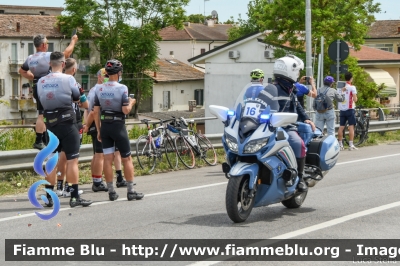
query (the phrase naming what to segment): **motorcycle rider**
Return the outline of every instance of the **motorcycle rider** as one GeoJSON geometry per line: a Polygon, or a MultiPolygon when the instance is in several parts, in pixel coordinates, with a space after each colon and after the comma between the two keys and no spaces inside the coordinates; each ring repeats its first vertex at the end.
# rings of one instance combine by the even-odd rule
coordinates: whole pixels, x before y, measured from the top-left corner
{"type": "MultiPolygon", "coordinates": [[[[275,79],[274,84],[278,90],[279,112],[290,112],[298,114],[298,121],[310,124],[314,132],[315,129],[315,124],[311,121],[296,97],[297,91],[295,84],[300,75],[300,71],[304,68],[304,64],[301,59],[293,55],[288,55],[276,60],[273,68],[273,72],[275,79]]],[[[294,152],[296,157],[298,175],[300,179],[297,188],[299,192],[306,192],[308,188],[307,184],[304,180],[305,175],[304,171],[306,151],[304,142],[297,132],[297,128],[293,126],[287,126],[285,129],[289,136],[288,141],[294,152]]]]}
{"type": "MultiPolygon", "coordinates": [[[[265,109],[268,105],[272,110],[279,111],[279,106],[276,98],[278,94],[276,88],[271,84],[263,85],[264,75],[263,70],[259,69],[255,69],[250,72],[251,81],[251,85],[247,88],[243,98],[245,104],[252,102],[260,105],[260,109],[265,109]]],[[[243,115],[246,116],[246,114],[243,115]]]]}

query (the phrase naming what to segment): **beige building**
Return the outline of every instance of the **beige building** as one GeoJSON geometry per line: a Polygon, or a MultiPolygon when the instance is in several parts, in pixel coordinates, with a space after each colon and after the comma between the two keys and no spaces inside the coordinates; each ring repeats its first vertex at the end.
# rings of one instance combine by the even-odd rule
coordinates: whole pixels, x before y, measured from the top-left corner
{"type": "MultiPolygon", "coordinates": [[[[185,22],[183,29],[179,30],[172,26],[164,28],[159,33],[162,39],[158,44],[160,49],[159,53],[159,57],[162,58],[176,59],[190,65],[188,59],[199,55],[216,48],[228,42],[228,30],[233,26],[229,24],[216,24],[213,20],[209,20],[206,24],[185,22]]],[[[204,68],[204,65],[199,65],[199,69],[204,68]]]]}
{"type": "Polygon", "coordinates": [[[196,106],[200,108],[204,105],[203,91],[204,89],[204,73],[176,59],[158,59],[157,64],[159,68],[157,72],[146,72],[147,75],[153,79],[152,108],[152,112],[173,111],[183,111],[189,109],[189,101],[195,101],[196,106]]]}
{"type": "MultiPolygon", "coordinates": [[[[7,101],[11,105],[0,104],[0,120],[6,120],[19,122],[23,116],[29,122],[36,120],[36,109],[32,99],[28,80],[22,77],[18,72],[21,66],[29,55],[36,52],[33,42],[33,36],[39,34],[45,34],[48,40],[48,51],[64,51],[69,44],[71,36],[67,36],[62,34],[57,26],[57,20],[56,16],[37,15],[24,15],[0,14],[0,100],[7,101]]],[[[83,58],[78,58],[74,55],[71,55],[77,60],[79,69],[75,77],[80,84],[87,90],[96,83],[96,77],[90,77],[87,70],[90,64],[99,63],[99,54],[91,41],[86,43],[91,49],[89,54],[83,58]]],[[[43,10],[48,10],[44,7],[43,10]]]]}
{"type": "Polygon", "coordinates": [[[52,7],[32,6],[28,6],[8,5],[0,5],[0,14],[15,15],[21,15],[21,14],[25,15],[29,14],[32,15],[36,15],[59,16],[64,9],[65,8],[59,7],[52,7]]]}

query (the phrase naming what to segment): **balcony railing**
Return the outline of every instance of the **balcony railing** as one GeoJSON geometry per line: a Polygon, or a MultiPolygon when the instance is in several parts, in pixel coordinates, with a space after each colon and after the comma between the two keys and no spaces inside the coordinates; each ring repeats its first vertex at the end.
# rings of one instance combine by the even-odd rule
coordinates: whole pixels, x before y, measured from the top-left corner
{"type": "Polygon", "coordinates": [[[19,70],[21,66],[24,62],[24,60],[20,59],[18,60],[9,60],[10,74],[19,74],[19,70]]]}

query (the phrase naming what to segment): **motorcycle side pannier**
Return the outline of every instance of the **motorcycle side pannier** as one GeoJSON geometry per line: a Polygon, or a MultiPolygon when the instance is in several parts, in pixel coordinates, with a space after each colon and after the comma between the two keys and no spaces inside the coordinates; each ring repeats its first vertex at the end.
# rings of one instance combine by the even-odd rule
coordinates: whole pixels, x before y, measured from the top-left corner
{"type": "Polygon", "coordinates": [[[323,171],[327,171],[334,167],[338,159],[340,149],[339,144],[336,138],[330,135],[326,135],[328,136],[323,136],[312,139],[307,148],[306,164],[314,165],[318,167],[323,171]]]}

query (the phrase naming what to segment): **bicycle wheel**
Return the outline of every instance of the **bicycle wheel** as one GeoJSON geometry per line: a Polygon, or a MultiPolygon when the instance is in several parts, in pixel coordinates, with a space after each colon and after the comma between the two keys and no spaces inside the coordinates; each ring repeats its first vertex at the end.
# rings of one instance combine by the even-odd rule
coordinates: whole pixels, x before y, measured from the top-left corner
{"type": "Polygon", "coordinates": [[[142,135],[137,139],[136,144],[136,154],[138,162],[141,168],[149,173],[153,171],[155,167],[156,161],[156,156],[152,148],[152,144],[147,135],[142,135]]]}
{"type": "Polygon", "coordinates": [[[186,167],[190,169],[194,168],[195,164],[195,160],[193,151],[189,145],[186,141],[182,136],[177,136],[174,141],[178,156],[181,161],[186,167]]]}
{"type": "MultiPolygon", "coordinates": [[[[354,136],[353,143],[356,147],[360,145],[364,142],[365,138],[365,132],[363,124],[357,119],[356,124],[354,127],[354,136]]],[[[343,142],[347,144],[347,145],[351,145],[349,143],[349,136],[347,136],[346,135],[346,127],[347,129],[347,135],[348,135],[348,123],[346,123],[346,125],[343,131],[343,142]]]]}
{"type": "Polygon", "coordinates": [[[165,153],[167,160],[169,164],[172,169],[177,169],[178,165],[178,156],[173,140],[170,135],[165,135],[164,138],[164,145],[165,153]]]}
{"type": "Polygon", "coordinates": [[[202,159],[204,159],[206,163],[212,166],[216,165],[217,161],[217,156],[215,150],[213,146],[207,137],[203,135],[197,134],[195,134],[197,141],[197,143],[200,149],[202,159]]]}

